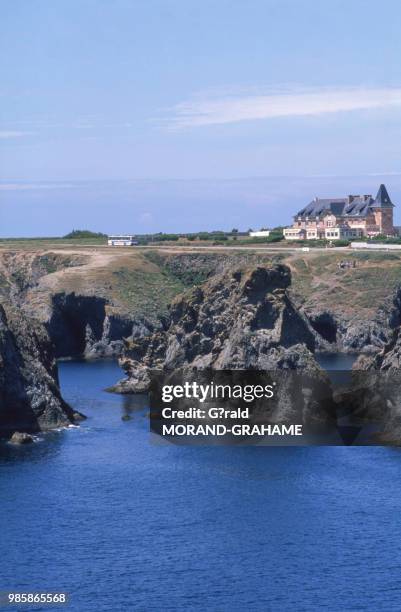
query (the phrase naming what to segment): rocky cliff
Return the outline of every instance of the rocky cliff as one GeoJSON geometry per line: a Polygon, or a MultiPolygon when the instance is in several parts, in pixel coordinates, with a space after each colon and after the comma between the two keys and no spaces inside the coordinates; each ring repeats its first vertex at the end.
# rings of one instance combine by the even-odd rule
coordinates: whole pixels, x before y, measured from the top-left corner
{"type": "Polygon", "coordinates": [[[384,371],[395,371],[401,369],[401,288],[398,287],[391,298],[388,299],[379,311],[372,324],[381,329],[383,333],[381,346],[376,346],[376,350],[371,355],[361,355],[356,362],[354,366],[354,370],[384,371]]]}
{"type": "Polygon", "coordinates": [[[202,285],[194,288],[173,301],[163,328],[148,336],[137,339],[131,338],[125,342],[125,351],[121,363],[128,377],[113,388],[121,393],[142,392],[148,388],[150,368],[172,370],[179,368],[250,369],[258,370],[307,368],[316,371],[320,370],[311,353],[316,345],[316,334],[304,316],[297,311],[287,293],[291,278],[288,267],[278,264],[268,268],[259,266],[245,269],[229,270],[215,275],[202,285]]]}
{"type": "Polygon", "coordinates": [[[375,437],[379,442],[395,445],[401,445],[401,397],[400,393],[401,381],[401,289],[398,288],[391,299],[382,309],[382,314],[387,322],[388,337],[382,348],[371,355],[361,355],[355,363],[353,367],[352,383],[351,388],[345,399],[344,405],[356,415],[365,420],[375,423],[378,428],[378,432],[375,437]]]}
{"type": "Polygon", "coordinates": [[[126,312],[120,311],[104,297],[81,294],[60,292],[52,295],[42,316],[44,324],[54,345],[56,357],[77,357],[81,356],[87,359],[118,357],[121,353],[123,348],[123,338],[141,333],[148,335],[153,328],[151,323],[139,315],[134,317],[126,312]]]}
{"type": "MultiPolygon", "coordinates": [[[[0,252],[0,298],[18,306],[28,318],[34,318],[43,323],[53,343],[56,357],[72,357],[83,356],[87,358],[117,357],[122,352],[122,338],[139,332],[148,333],[152,325],[142,313],[147,310],[139,308],[134,312],[120,300],[116,287],[123,293],[123,285],[130,276],[129,265],[121,280],[120,265],[115,270],[109,260],[113,261],[112,255],[81,251],[66,252],[6,251],[0,252]]],[[[126,264],[125,258],[122,263],[126,264]]]]}
{"type": "Polygon", "coordinates": [[[74,412],[62,398],[59,389],[57,369],[52,347],[44,327],[38,323],[25,317],[20,310],[9,305],[4,307],[0,304],[0,437],[10,437],[15,431],[24,432],[37,432],[68,425],[83,417],[74,412]]]}
{"type": "Polygon", "coordinates": [[[52,250],[38,249],[0,250],[0,296],[9,296],[31,317],[37,318],[45,325],[54,344],[57,356],[66,357],[81,355],[90,358],[120,356],[125,336],[150,334],[173,299],[188,288],[200,285],[213,277],[238,268],[270,267],[278,263],[285,263],[291,270],[292,282],[288,292],[292,305],[308,319],[315,335],[315,350],[330,352],[355,352],[374,353],[383,348],[388,341],[395,326],[393,297],[394,289],[400,282],[400,257],[391,253],[358,253],[352,255],[352,265],[338,252],[300,254],[284,251],[280,253],[227,251],[218,248],[214,251],[147,250],[65,248],[52,250]]]}

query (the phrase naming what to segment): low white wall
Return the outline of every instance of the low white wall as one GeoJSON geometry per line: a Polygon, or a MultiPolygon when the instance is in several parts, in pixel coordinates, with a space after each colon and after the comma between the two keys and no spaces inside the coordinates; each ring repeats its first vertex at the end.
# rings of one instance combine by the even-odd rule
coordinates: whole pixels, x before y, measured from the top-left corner
{"type": "Polygon", "coordinates": [[[382,250],[401,250],[401,245],[395,244],[379,244],[363,242],[351,242],[351,248],[358,249],[382,250]]]}

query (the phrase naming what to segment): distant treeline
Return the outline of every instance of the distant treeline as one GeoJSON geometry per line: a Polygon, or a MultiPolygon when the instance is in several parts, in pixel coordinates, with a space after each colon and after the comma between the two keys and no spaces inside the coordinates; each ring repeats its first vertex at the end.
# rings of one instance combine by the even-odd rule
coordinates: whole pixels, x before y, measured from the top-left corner
{"type": "MultiPolygon", "coordinates": [[[[221,243],[232,240],[240,243],[244,241],[257,243],[276,242],[283,239],[283,233],[282,228],[274,228],[268,237],[250,237],[248,232],[244,232],[234,229],[230,232],[219,231],[190,233],[167,233],[161,232],[153,234],[137,234],[136,238],[140,244],[147,244],[156,242],[175,242],[183,239],[191,242],[196,241],[211,241],[215,243],[221,243]]],[[[98,239],[107,240],[107,235],[100,232],[95,232],[88,230],[75,229],[61,238],[65,239],[98,239]]]]}
{"type": "Polygon", "coordinates": [[[267,243],[283,241],[283,227],[278,227],[271,230],[269,237],[252,237],[248,235],[250,230],[244,233],[234,228],[231,232],[217,231],[179,234],[165,233],[160,233],[148,235],[138,235],[137,237],[140,242],[144,241],[147,243],[152,242],[177,241],[181,239],[187,240],[191,242],[196,241],[207,241],[219,244],[229,241],[235,241],[239,244],[246,243],[267,243]]]}
{"type": "Polygon", "coordinates": [[[76,230],[74,229],[69,233],[62,237],[65,239],[72,239],[95,238],[107,238],[107,235],[103,233],[99,232],[93,232],[89,230],[82,230],[78,229],[76,230]]]}
{"type": "MultiPolygon", "coordinates": [[[[229,232],[218,230],[207,232],[203,231],[194,233],[165,233],[161,232],[153,234],[137,234],[135,237],[139,245],[157,244],[164,242],[175,242],[182,240],[191,242],[200,241],[205,241],[213,245],[234,244],[238,245],[257,244],[276,243],[284,240],[283,226],[272,228],[268,237],[253,237],[249,235],[250,230],[243,232],[235,228],[229,232]]],[[[74,229],[62,237],[0,238],[0,242],[18,241],[63,240],[89,241],[94,244],[106,244],[108,235],[101,232],[96,232],[86,229],[74,229]]],[[[326,239],[317,239],[309,240],[284,241],[287,246],[298,246],[321,247],[331,244],[335,246],[350,246],[350,240],[338,240],[330,241],[326,239]]],[[[379,235],[371,238],[364,237],[352,239],[354,241],[368,241],[386,244],[401,244],[401,237],[390,237],[379,235]]]]}

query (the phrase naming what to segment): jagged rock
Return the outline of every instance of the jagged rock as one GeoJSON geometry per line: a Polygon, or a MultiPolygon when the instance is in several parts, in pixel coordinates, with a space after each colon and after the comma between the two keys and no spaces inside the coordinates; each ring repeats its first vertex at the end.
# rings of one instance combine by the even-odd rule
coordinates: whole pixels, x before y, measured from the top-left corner
{"type": "Polygon", "coordinates": [[[372,441],[394,445],[401,445],[401,398],[399,392],[401,385],[401,370],[396,368],[392,370],[381,370],[371,369],[364,371],[360,370],[352,372],[352,383],[346,393],[341,397],[336,399],[339,408],[346,411],[354,421],[359,419],[364,423],[368,422],[373,426],[372,441]]]}
{"type": "Polygon", "coordinates": [[[384,347],[391,334],[391,323],[392,313],[382,308],[371,321],[362,320],[357,316],[342,319],[328,310],[309,310],[304,313],[316,333],[316,350],[328,353],[334,353],[338,352],[375,354],[384,347]]]}
{"type": "Polygon", "coordinates": [[[375,314],[371,321],[360,321],[357,316],[350,321],[345,326],[343,323],[342,345],[347,352],[361,352],[374,355],[385,348],[393,336],[393,332],[401,323],[401,288],[398,286],[392,296],[386,298],[381,306],[375,314]]]}
{"type": "Polygon", "coordinates": [[[17,309],[9,305],[5,309],[0,304],[0,437],[6,437],[15,432],[32,432],[48,430],[57,427],[66,426],[75,421],[73,411],[62,398],[59,387],[57,367],[49,338],[43,326],[33,320],[27,318],[17,309]]]}
{"type": "MultiPolygon", "coordinates": [[[[393,330],[401,324],[401,287],[395,290],[394,294],[385,298],[381,306],[371,319],[361,318],[358,311],[351,314],[344,313],[340,316],[326,309],[322,310],[318,308],[306,308],[305,314],[316,332],[317,350],[328,352],[362,353],[370,355],[374,355],[381,351],[391,339],[393,330]]],[[[303,310],[302,305],[298,304],[298,309],[303,310]]]]}
{"type": "Polygon", "coordinates": [[[319,339],[321,338],[324,342],[323,346],[325,349],[326,345],[336,345],[337,341],[337,335],[339,324],[335,316],[327,310],[316,312],[309,314],[308,318],[313,328],[319,335],[319,339]]]}
{"type": "Polygon", "coordinates": [[[358,370],[372,370],[395,371],[401,369],[401,341],[400,328],[397,328],[393,333],[391,338],[381,351],[376,353],[375,355],[365,356],[360,356],[354,365],[353,369],[358,370]]]}
{"type": "Polygon", "coordinates": [[[360,357],[354,365],[354,370],[369,370],[396,371],[401,368],[401,288],[399,287],[395,292],[394,296],[381,308],[374,323],[386,321],[386,326],[382,327],[382,344],[380,350],[377,349],[373,355],[364,358],[360,357]]]}
{"type": "Polygon", "coordinates": [[[371,354],[376,352],[382,348],[387,341],[390,331],[387,324],[375,320],[369,321],[360,321],[356,319],[349,322],[347,326],[343,326],[343,331],[341,341],[340,350],[344,350],[344,352],[354,353],[363,352],[367,354],[371,354]]]}
{"type": "Polygon", "coordinates": [[[135,318],[115,312],[106,299],[94,296],[77,295],[73,292],[68,294],[62,293],[53,295],[51,313],[45,324],[54,345],[58,357],[82,356],[87,359],[114,358],[121,356],[123,348],[123,338],[133,335],[140,336],[149,334],[152,327],[144,318],[135,318]]]}
{"type": "Polygon", "coordinates": [[[176,298],[171,305],[169,318],[164,328],[145,338],[127,340],[121,364],[128,377],[111,389],[121,393],[145,392],[149,385],[149,370],[154,369],[174,370],[185,367],[197,369],[240,369],[257,370],[306,368],[311,371],[321,371],[311,353],[316,345],[315,333],[307,320],[293,305],[286,291],[291,281],[289,269],[281,264],[267,268],[259,266],[250,269],[229,271],[214,276],[205,283],[176,298]]]}
{"type": "Polygon", "coordinates": [[[14,432],[11,437],[9,441],[9,442],[13,444],[18,445],[28,444],[33,442],[33,437],[29,434],[21,432],[14,432]]]}
{"type": "Polygon", "coordinates": [[[401,385],[401,290],[398,288],[391,302],[390,308],[382,308],[388,314],[389,328],[393,327],[388,340],[380,352],[370,356],[360,356],[352,368],[356,371],[354,376],[361,378],[364,384],[364,389],[354,389],[355,402],[362,396],[364,400],[365,412],[371,420],[379,420],[382,426],[380,433],[375,437],[379,442],[387,444],[401,445],[401,398],[399,392],[401,385]]]}
{"type": "MultiPolygon", "coordinates": [[[[103,324],[103,329],[101,339],[95,339],[92,329],[86,336],[85,345],[82,355],[87,359],[117,358],[121,356],[123,351],[124,345],[123,338],[128,337],[141,338],[150,335],[153,327],[149,322],[142,318],[132,319],[114,314],[106,314],[103,324]]],[[[90,328],[89,324],[86,325],[90,328]]]]}
{"type": "MultiPolygon", "coordinates": [[[[145,307],[133,309],[119,299],[119,275],[114,276],[113,268],[96,261],[98,256],[95,252],[42,252],[19,250],[2,252],[0,259],[0,298],[10,298],[28,314],[44,323],[55,346],[57,357],[82,356],[89,359],[117,357],[122,354],[124,337],[145,334],[152,330],[144,318],[150,316],[145,307]]],[[[348,304],[346,309],[341,309],[341,296],[336,304],[321,299],[322,293],[327,297],[328,286],[323,284],[307,298],[303,292],[292,288],[290,293],[292,304],[300,311],[304,311],[314,329],[316,350],[326,352],[375,353],[381,350],[390,339],[392,329],[400,323],[401,289],[398,296],[389,296],[392,291],[390,285],[387,292],[381,288],[382,306],[376,313],[366,305],[362,308],[348,304]]],[[[285,258],[283,254],[217,252],[209,253],[174,253],[147,251],[145,267],[150,261],[165,273],[178,281],[176,286],[192,286],[237,267],[269,266],[273,262],[285,258]]],[[[331,280],[335,284],[335,273],[331,280]]]]}

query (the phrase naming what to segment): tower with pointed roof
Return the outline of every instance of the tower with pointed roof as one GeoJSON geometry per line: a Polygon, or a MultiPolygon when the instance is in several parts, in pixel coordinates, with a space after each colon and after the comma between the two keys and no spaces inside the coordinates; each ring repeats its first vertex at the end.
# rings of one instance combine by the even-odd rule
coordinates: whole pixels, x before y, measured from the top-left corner
{"type": "Polygon", "coordinates": [[[374,215],[376,225],[380,228],[378,233],[385,235],[394,235],[395,232],[393,222],[393,213],[394,205],[391,200],[386,188],[384,184],[381,184],[375,199],[371,206],[372,211],[374,215]]]}

